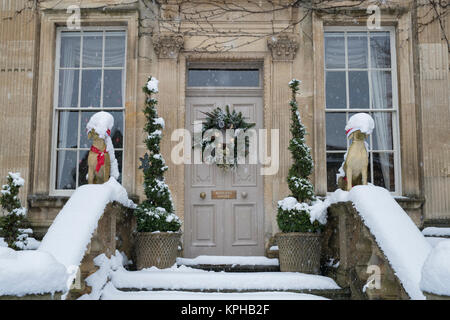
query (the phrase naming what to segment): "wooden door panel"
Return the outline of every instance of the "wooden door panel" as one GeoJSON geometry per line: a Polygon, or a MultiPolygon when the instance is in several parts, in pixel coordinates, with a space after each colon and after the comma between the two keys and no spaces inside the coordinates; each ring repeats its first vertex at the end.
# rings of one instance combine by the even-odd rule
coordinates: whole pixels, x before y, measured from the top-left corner
{"type": "Polygon", "coordinates": [[[197,204],[192,206],[191,214],[193,227],[192,230],[192,245],[197,246],[217,247],[217,210],[216,205],[212,204],[197,204]]]}
{"type": "Polygon", "coordinates": [[[232,223],[233,229],[231,233],[233,237],[232,240],[232,246],[255,246],[258,244],[257,223],[257,217],[256,219],[257,212],[256,203],[234,203],[232,206],[232,223]]]}

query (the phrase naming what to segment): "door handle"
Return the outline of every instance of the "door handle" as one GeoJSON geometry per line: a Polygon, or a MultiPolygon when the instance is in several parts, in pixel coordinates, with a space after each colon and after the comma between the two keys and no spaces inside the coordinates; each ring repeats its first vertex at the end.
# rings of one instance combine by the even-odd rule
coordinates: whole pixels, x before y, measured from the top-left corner
{"type": "Polygon", "coordinates": [[[206,197],[206,193],[205,192],[201,192],[200,194],[200,198],[203,199],[207,198],[206,197]]]}
{"type": "Polygon", "coordinates": [[[247,198],[248,195],[247,192],[242,192],[241,194],[242,198],[245,198],[243,199],[247,198]]]}

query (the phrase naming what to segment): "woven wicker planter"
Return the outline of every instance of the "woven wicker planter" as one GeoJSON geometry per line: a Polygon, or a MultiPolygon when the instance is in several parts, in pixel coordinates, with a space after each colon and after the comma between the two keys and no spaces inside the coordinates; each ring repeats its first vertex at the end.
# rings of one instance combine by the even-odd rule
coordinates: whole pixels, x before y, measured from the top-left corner
{"type": "Polygon", "coordinates": [[[170,267],[175,265],[181,233],[175,233],[163,232],[159,233],[143,232],[138,232],[136,235],[136,265],[137,269],[148,268],[154,266],[161,269],[170,267]]]}
{"type": "Polygon", "coordinates": [[[313,274],[318,274],[320,270],[320,263],[321,249],[320,234],[310,233],[279,233],[276,235],[276,239],[279,249],[280,270],[283,272],[297,272],[313,274]]]}

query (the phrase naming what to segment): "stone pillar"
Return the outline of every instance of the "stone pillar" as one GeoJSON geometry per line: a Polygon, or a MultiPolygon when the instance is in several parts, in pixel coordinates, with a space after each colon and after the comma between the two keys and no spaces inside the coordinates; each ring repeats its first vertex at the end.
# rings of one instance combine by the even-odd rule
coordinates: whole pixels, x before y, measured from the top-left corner
{"type": "Polygon", "coordinates": [[[179,112],[179,108],[181,101],[180,92],[184,92],[180,87],[179,61],[178,57],[180,52],[184,46],[184,37],[180,34],[165,34],[161,33],[153,37],[153,42],[154,50],[158,58],[158,74],[157,78],[159,79],[158,110],[159,115],[165,119],[165,127],[161,144],[161,151],[166,163],[169,168],[165,175],[167,183],[171,189],[176,211],[179,216],[183,217],[184,201],[184,165],[174,165],[171,160],[171,151],[177,142],[171,142],[171,135],[174,130],[178,128],[184,128],[184,114],[179,112]]]}
{"type": "Polygon", "coordinates": [[[278,173],[272,177],[273,189],[272,199],[275,211],[273,215],[272,226],[274,231],[279,229],[276,222],[276,202],[289,194],[286,178],[291,164],[291,155],[288,149],[290,137],[290,108],[289,103],[291,96],[291,91],[287,85],[292,78],[293,72],[293,64],[299,45],[298,36],[291,34],[282,34],[268,38],[267,44],[272,56],[271,99],[272,108],[271,119],[272,126],[270,129],[279,129],[279,140],[280,164],[278,173]]]}

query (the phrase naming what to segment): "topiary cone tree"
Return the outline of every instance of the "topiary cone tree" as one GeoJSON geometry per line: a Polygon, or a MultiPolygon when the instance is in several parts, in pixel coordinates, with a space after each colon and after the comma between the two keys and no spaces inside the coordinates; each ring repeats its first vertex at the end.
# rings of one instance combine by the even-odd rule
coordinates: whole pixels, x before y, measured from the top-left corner
{"type": "Polygon", "coordinates": [[[300,202],[309,202],[314,200],[314,190],[312,185],[308,178],[311,174],[313,169],[313,161],[311,155],[311,151],[310,147],[306,145],[306,129],[301,120],[296,99],[296,95],[299,90],[300,80],[294,79],[289,82],[289,86],[292,91],[292,97],[290,102],[291,112],[291,125],[290,129],[292,136],[288,148],[292,154],[293,163],[289,171],[287,179],[288,185],[293,197],[294,197],[300,202]]]}
{"type": "Polygon", "coordinates": [[[311,204],[315,199],[313,186],[308,178],[313,169],[313,162],[310,149],[306,144],[306,130],[301,120],[296,99],[296,95],[299,90],[300,80],[294,79],[289,82],[292,93],[292,97],[290,102],[291,112],[291,124],[290,129],[292,136],[288,149],[291,151],[293,163],[288,173],[287,182],[292,195],[278,202],[278,209],[277,220],[280,230],[285,233],[294,232],[315,232],[321,229],[320,223],[315,218],[311,218],[311,204]]]}
{"type": "Polygon", "coordinates": [[[143,111],[147,120],[144,129],[147,134],[145,141],[148,151],[140,160],[142,165],[138,168],[143,170],[144,180],[144,191],[147,198],[137,208],[135,212],[137,219],[137,229],[141,232],[166,231],[179,231],[180,226],[180,222],[174,213],[174,207],[171,193],[168,186],[165,182],[164,174],[168,168],[163,157],[160,153],[160,146],[164,124],[164,119],[158,116],[156,106],[158,101],[151,96],[158,92],[158,80],[150,76],[146,86],[142,88],[146,95],[146,104],[143,111]]]}
{"type": "Polygon", "coordinates": [[[0,205],[6,213],[6,215],[0,217],[0,229],[5,241],[10,248],[17,250],[19,248],[16,244],[20,239],[21,233],[19,228],[25,217],[26,213],[26,209],[22,207],[18,196],[20,187],[24,185],[24,180],[21,178],[19,173],[12,173],[10,172],[7,177],[7,184],[3,185],[0,191],[0,205]]]}

